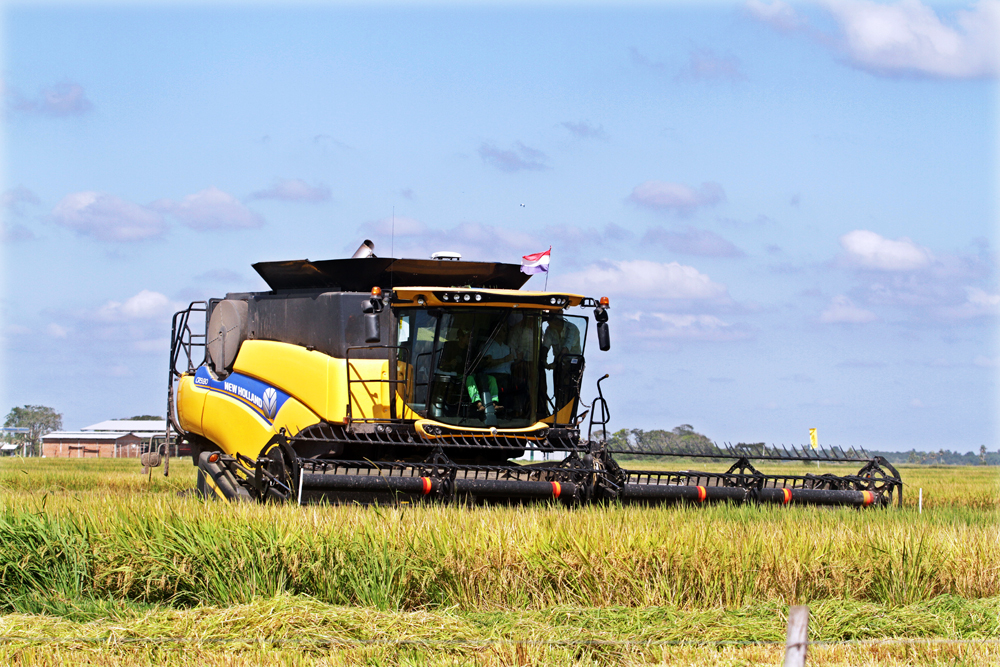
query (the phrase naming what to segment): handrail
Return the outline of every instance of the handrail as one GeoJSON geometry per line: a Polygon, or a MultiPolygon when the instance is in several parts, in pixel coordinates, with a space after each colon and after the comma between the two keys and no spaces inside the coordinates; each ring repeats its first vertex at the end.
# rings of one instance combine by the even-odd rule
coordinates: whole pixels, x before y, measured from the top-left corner
{"type": "MultiPolygon", "coordinates": [[[[207,356],[207,333],[194,333],[190,326],[190,317],[192,313],[207,313],[207,301],[194,301],[184,310],[176,312],[172,319],[171,342],[168,375],[167,410],[167,426],[165,431],[166,447],[168,451],[171,440],[171,429],[180,434],[182,430],[175,415],[174,394],[174,386],[175,380],[186,372],[192,372],[198,367],[194,364],[193,349],[197,347],[205,348],[205,352],[197,366],[203,365],[207,356]],[[180,359],[182,351],[186,359],[186,369],[182,371],[177,370],[177,364],[180,359]]],[[[206,321],[204,330],[208,330],[206,321]]]]}
{"type": "MultiPolygon", "coordinates": [[[[369,345],[348,347],[345,356],[345,369],[347,377],[347,399],[346,414],[348,428],[353,423],[398,423],[403,421],[396,414],[396,408],[399,382],[408,385],[409,373],[401,380],[395,376],[398,371],[398,361],[395,369],[391,367],[393,359],[398,359],[398,350],[403,349],[403,346],[383,345],[369,345]],[[350,386],[354,383],[386,383],[390,385],[389,418],[377,418],[373,417],[359,418],[353,418],[353,397],[350,386]],[[360,372],[355,367],[355,371],[359,376],[356,380],[351,378],[352,363],[350,354],[352,350],[371,350],[373,349],[392,349],[397,350],[397,354],[386,360],[390,364],[389,373],[390,377],[386,379],[381,378],[369,379],[360,377],[360,372]]],[[[376,359],[377,362],[383,359],[376,359]]]]}

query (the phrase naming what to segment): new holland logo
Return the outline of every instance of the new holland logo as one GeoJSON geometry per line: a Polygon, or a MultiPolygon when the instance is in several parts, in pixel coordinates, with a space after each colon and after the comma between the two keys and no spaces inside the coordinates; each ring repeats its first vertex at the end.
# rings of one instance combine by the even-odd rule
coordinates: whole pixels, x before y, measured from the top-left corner
{"type": "Polygon", "coordinates": [[[277,391],[272,387],[268,387],[263,394],[263,408],[269,419],[273,420],[277,411],[277,391]]]}

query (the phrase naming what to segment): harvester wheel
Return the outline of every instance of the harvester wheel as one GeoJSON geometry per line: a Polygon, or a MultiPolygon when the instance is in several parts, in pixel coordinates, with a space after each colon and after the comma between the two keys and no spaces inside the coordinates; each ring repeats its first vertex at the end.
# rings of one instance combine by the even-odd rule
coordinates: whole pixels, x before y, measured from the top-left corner
{"type": "Polygon", "coordinates": [[[273,443],[262,455],[259,460],[266,474],[261,475],[262,489],[262,499],[266,502],[285,502],[294,498],[294,491],[295,487],[292,462],[278,443],[273,443]]]}
{"type": "Polygon", "coordinates": [[[899,503],[903,502],[898,472],[886,461],[880,457],[876,457],[874,460],[870,461],[859,471],[858,476],[867,480],[858,485],[858,490],[865,490],[873,492],[880,501],[880,505],[887,506],[891,505],[898,486],[899,488],[899,503]]]}

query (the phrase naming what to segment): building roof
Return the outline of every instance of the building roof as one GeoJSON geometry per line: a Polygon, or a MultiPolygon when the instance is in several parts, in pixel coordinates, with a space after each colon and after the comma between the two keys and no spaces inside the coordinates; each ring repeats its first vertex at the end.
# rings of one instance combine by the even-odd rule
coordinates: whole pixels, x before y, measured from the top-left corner
{"type": "Polygon", "coordinates": [[[120,439],[132,435],[139,436],[130,432],[103,432],[81,431],[57,431],[42,436],[42,441],[51,440],[78,440],[83,441],[106,440],[111,441],[120,439]]]}
{"type": "Polygon", "coordinates": [[[80,429],[85,432],[102,432],[106,431],[121,432],[131,432],[141,436],[163,434],[166,429],[166,420],[108,420],[80,429]]]}

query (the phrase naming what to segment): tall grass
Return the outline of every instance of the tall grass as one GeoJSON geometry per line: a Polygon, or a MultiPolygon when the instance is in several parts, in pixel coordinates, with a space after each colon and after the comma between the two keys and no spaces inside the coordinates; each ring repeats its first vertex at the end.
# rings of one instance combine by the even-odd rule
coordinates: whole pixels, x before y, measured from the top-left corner
{"type": "Polygon", "coordinates": [[[697,510],[685,508],[589,507],[478,508],[423,506],[406,508],[258,506],[232,505],[166,496],[68,496],[50,497],[45,506],[29,507],[9,496],[0,505],[0,609],[38,611],[51,596],[120,599],[177,606],[244,603],[281,594],[306,594],[328,603],[391,610],[457,607],[463,609],[538,609],[556,605],[633,607],[659,605],[732,608],[763,600],[786,604],[825,599],[873,600],[903,605],[947,594],[973,599],[1000,595],[1000,532],[996,521],[954,512],[926,521],[911,511],[861,511],[841,509],[714,506],[697,510]]]}

